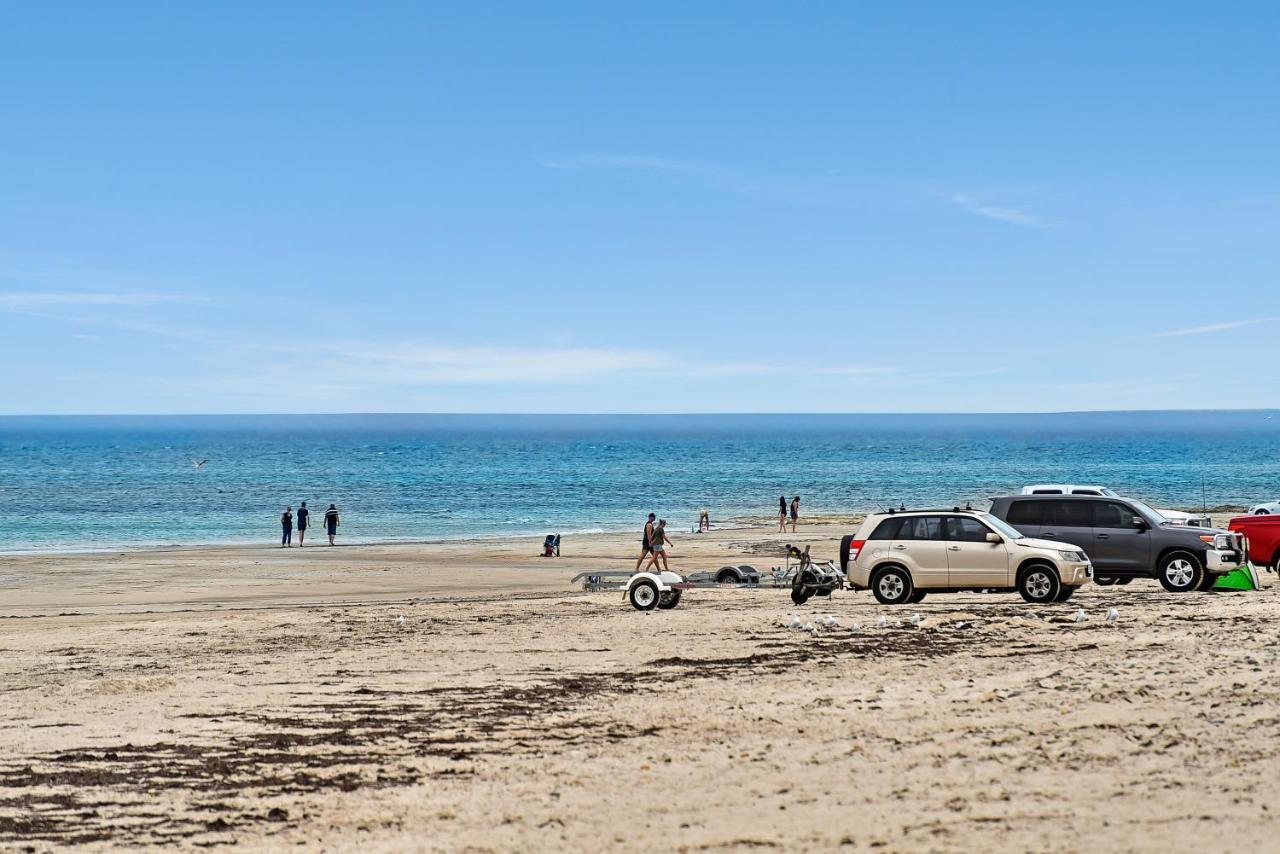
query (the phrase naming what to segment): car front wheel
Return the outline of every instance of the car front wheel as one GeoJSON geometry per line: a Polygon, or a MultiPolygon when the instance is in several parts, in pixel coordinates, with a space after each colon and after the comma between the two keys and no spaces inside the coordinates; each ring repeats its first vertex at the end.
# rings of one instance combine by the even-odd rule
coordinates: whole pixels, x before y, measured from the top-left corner
{"type": "Polygon", "coordinates": [[[1076,587],[1063,585],[1055,600],[1058,602],[1064,602],[1068,600],[1073,596],[1077,589],[1076,587]]]}
{"type": "Polygon", "coordinates": [[[1046,565],[1036,564],[1025,570],[1019,578],[1017,586],[1018,591],[1025,601],[1035,604],[1043,604],[1055,601],[1060,594],[1062,587],[1057,571],[1046,565]]]}
{"type": "Polygon", "coordinates": [[[908,603],[914,592],[914,586],[908,572],[900,567],[889,567],[879,573],[872,585],[872,593],[880,603],[886,605],[895,605],[908,603]]]}
{"type": "Polygon", "coordinates": [[[1177,551],[1169,554],[1162,558],[1158,567],[1158,575],[1160,583],[1169,592],[1186,592],[1194,590],[1199,586],[1205,572],[1197,558],[1189,552],[1177,551]]]}

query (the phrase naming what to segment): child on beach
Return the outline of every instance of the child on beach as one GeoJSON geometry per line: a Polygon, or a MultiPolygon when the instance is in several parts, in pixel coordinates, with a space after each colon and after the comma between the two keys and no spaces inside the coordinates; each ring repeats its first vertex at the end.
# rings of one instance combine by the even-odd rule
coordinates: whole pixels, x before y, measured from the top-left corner
{"type": "Polygon", "coordinates": [[[666,552],[671,543],[670,537],[665,532],[666,519],[660,519],[652,532],[651,543],[652,553],[646,569],[656,566],[661,558],[661,571],[668,571],[666,552]]]}
{"type": "Polygon", "coordinates": [[[652,553],[652,537],[655,524],[656,514],[650,513],[643,530],[642,547],[642,552],[637,561],[634,572],[640,572],[642,562],[652,553]]]}
{"type": "Polygon", "coordinates": [[[339,514],[335,505],[331,503],[324,516],[324,521],[328,538],[328,544],[331,546],[335,545],[334,541],[339,523],[339,514]]]}
{"type": "Polygon", "coordinates": [[[281,547],[291,547],[291,541],[293,525],[293,515],[291,507],[287,507],[281,517],[282,534],[281,547]]]}

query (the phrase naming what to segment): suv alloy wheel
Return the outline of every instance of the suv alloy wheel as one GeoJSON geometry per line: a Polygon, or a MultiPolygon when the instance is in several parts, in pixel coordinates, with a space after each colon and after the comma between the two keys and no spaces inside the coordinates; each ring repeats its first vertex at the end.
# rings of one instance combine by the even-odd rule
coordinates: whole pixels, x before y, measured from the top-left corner
{"type": "Polygon", "coordinates": [[[1199,561],[1192,553],[1184,551],[1173,551],[1161,558],[1158,567],[1158,579],[1168,592],[1186,592],[1194,590],[1199,586],[1204,570],[1199,561]]]}
{"type": "Polygon", "coordinates": [[[1050,603],[1058,599],[1061,589],[1061,582],[1056,570],[1047,564],[1041,564],[1037,563],[1023,570],[1019,576],[1017,586],[1018,591],[1025,601],[1036,604],[1050,603]]]}
{"type": "Polygon", "coordinates": [[[872,593],[881,604],[890,605],[905,604],[910,600],[914,592],[914,587],[909,574],[905,569],[897,566],[891,566],[879,571],[872,585],[872,593]]]}

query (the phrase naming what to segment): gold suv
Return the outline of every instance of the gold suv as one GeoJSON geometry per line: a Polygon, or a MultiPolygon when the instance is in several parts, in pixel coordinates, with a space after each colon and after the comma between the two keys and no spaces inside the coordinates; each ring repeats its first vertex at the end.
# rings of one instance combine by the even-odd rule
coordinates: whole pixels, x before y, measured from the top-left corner
{"type": "Polygon", "coordinates": [[[869,515],[856,534],[842,538],[840,561],[850,584],[857,589],[868,588],[882,604],[918,603],[928,593],[989,589],[1018,591],[1028,603],[1063,602],[1092,577],[1092,566],[1085,552],[1067,544],[1028,538],[1007,523],[986,512],[956,509],[891,512],[869,515]]]}

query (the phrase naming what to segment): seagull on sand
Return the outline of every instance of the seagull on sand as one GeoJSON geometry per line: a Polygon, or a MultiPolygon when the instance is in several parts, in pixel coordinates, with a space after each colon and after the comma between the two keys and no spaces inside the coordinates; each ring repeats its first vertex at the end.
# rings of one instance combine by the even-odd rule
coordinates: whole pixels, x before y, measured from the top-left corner
{"type": "Polygon", "coordinates": [[[1074,616],[1074,621],[1076,624],[1085,622],[1088,618],[1087,612],[1083,609],[1078,609],[1074,616]]]}
{"type": "Polygon", "coordinates": [[[1117,621],[1119,616],[1119,611],[1115,608],[1111,608],[1107,613],[1104,621],[1107,623],[1113,623],[1117,621]]]}
{"type": "Polygon", "coordinates": [[[394,625],[401,626],[405,624],[405,619],[403,615],[397,615],[394,621],[394,625]]]}

